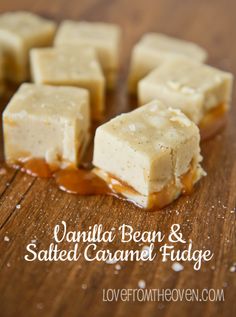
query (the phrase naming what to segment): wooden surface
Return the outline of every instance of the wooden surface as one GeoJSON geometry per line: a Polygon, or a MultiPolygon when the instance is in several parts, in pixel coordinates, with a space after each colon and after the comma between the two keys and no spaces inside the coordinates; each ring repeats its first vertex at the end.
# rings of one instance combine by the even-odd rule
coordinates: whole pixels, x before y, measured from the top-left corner
{"type": "MultiPolygon", "coordinates": [[[[183,197],[169,207],[157,212],[149,213],[141,210],[130,204],[111,197],[80,197],[64,193],[57,189],[51,180],[36,179],[10,169],[6,175],[0,175],[0,316],[45,316],[88,316],[230,316],[235,315],[236,274],[229,271],[236,259],[235,230],[235,212],[230,212],[235,209],[236,191],[236,107],[234,97],[227,127],[219,136],[201,146],[204,159],[203,165],[209,175],[199,183],[191,197],[183,197]],[[173,272],[170,261],[162,264],[158,258],[154,262],[142,264],[138,262],[121,263],[121,270],[116,275],[114,265],[95,262],[89,263],[82,260],[78,262],[24,262],[25,247],[32,239],[36,239],[39,247],[46,248],[51,241],[53,227],[62,220],[66,221],[71,230],[88,227],[97,223],[103,224],[106,229],[124,224],[132,224],[135,230],[152,230],[157,228],[167,234],[172,223],[180,223],[185,237],[192,240],[196,249],[211,249],[214,254],[212,261],[204,264],[199,272],[194,271],[190,263],[184,265],[184,270],[180,272],[173,272]],[[225,302],[134,302],[102,302],[102,288],[136,288],[140,279],[145,279],[147,288],[225,288],[225,302]],[[4,241],[7,235],[10,241],[4,241]]],[[[47,1],[16,0],[18,1],[0,1],[0,11],[27,9],[59,21],[65,18],[97,20],[119,23],[124,30],[124,37],[122,47],[122,64],[117,92],[108,95],[107,104],[109,117],[132,108],[136,101],[127,98],[125,83],[127,74],[130,51],[134,43],[146,31],[159,31],[198,43],[208,50],[210,57],[209,62],[215,66],[236,73],[236,21],[235,17],[236,1],[199,0],[125,1],[98,0],[82,1],[47,1]]],[[[115,242],[110,248],[115,250],[123,247],[115,242]]],[[[1,103],[4,109],[7,97],[1,103]]],[[[3,155],[1,146],[1,161],[3,155]]]]}

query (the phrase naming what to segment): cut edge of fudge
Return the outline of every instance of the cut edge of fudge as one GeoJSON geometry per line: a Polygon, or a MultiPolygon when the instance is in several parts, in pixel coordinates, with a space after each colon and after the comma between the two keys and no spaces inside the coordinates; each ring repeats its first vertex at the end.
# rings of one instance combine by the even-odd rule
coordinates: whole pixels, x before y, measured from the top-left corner
{"type": "MultiPolygon", "coordinates": [[[[117,194],[130,200],[142,207],[150,209],[155,207],[160,208],[170,203],[174,200],[182,193],[189,193],[194,185],[205,173],[200,165],[202,158],[200,154],[199,139],[200,141],[199,131],[196,125],[187,118],[181,111],[164,106],[160,101],[154,101],[127,114],[120,115],[97,129],[94,144],[94,152],[93,163],[95,167],[93,172],[107,182],[108,186],[117,194]],[[172,114],[170,118],[171,122],[169,128],[173,125],[182,127],[186,125],[186,136],[181,132],[182,138],[180,142],[172,148],[167,144],[161,142],[162,132],[157,132],[157,142],[159,147],[156,153],[152,146],[152,154],[148,154],[149,145],[141,145],[140,150],[138,141],[133,147],[130,143],[132,139],[126,140],[120,131],[118,134],[113,133],[125,125],[131,120],[129,125],[131,129],[131,133],[136,131],[134,126],[139,126],[139,122],[132,121],[131,118],[126,119],[134,114],[145,116],[148,111],[152,111],[158,117],[162,111],[172,114]],[[193,150],[190,154],[186,152],[185,148],[193,150]],[[152,109],[158,104],[158,108],[155,113],[152,109]],[[113,126],[114,124],[114,130],[112,133],[113,126]],[[124,153],[122,157],[122,150],[124,153]]],[[[140,134],[140,142],[142,143],[140,134]]],[[[168,132],[171,133],[172,129],[168,132]]]]}
{"type": "Polygon", "coordinates": [[[4,148],[5,160],[10,165],[20,165],[35,159],[40,159],[45,161],[52,170],[60,168],[76,168],[83,155],[90,138],[89,97],[87,90],[73,87],[59,87],[26,83],[21,85],[16,93],[9,102],[3,113],[4,148]]]}

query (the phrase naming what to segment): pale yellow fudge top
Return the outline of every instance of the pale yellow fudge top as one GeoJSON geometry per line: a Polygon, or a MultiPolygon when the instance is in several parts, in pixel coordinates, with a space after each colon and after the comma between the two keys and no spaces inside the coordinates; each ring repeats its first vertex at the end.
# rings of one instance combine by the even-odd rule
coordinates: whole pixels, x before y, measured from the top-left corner
{"type": "Polygon", "coordinates": [[[141,39],[136,46],[148,48],[149,49],[158,51],[162,53],[170,54],[174,54],[185,55],[185,56],[196,60],[202,62],[206,60],[207,56],[207,55],[206,51],[196,44],[191,42],[179,39],[174,38],[163,34],[155,33],[146,33],[141,39]]]}
{"type": "Polygon", "coordinates": [[[64,20],[61,24],[56,35],[54,44],[57,46],[66,45],[88,45],[94,47],[98,52],[99,58],[105,68],[117,68],[118,64],[119,44],[120,46],[121,28],[117,25],[108,23],[98,22],[87,22],[83,21],[79,22],[68,20],[64,20]]]}
{"type": "Polygon", "coordinates": [[[76,47],[72,49],[69,47],[55,47],[53,48],[46,48],[32,49],[30,53],[31,60],[31,64],[32,72],[35,82],[44,83],[55,83],[76,84],[78,80],[84,79],[99,80],[104,81],[104,77],[99,63],[97,60],[95,50],[90,47],[76,47]]]}
{"type": "Polygon", "coordinates": [[[83,108],[86,108],[86,112],[88,112],[89,104],[88,102],[89,98],[88,90],[74,87],[60,87],[23,83],[20,87],[9,103],[4,112],[4,117],[11,116],[21,118],[19,117],[31,116],[39,118],[44,118],[49,120],[62,120],[66,119],[73,120],[76,118],[87,121],[87,118],[83,118],[83,108]]]}
{"type": "Polygon", "coordinates": [[[124,143],[128,144],[136,151],[150,157],[154,157],[168,148],[172,148],[184,141],[192,136],[198,135],[198,129],[195,124],[191,121],[178,109],[169,108],[159,101],[154,101],[149,104],[141,107],[129,113],[122,114],[111,120],[98,128],[107,132],[115,136],[115,138],[122,140],[124,143]]]}
{"type": "Polygon", "coordinates": [[[19,11],[17,12],[11,12],[0,15],[0,37],[6,36],[13,36],[19,39],[27,41],[33,40],[33,41],[43,34],[54,34],[56,27],[56,23],[29,12],[19,11]]]}

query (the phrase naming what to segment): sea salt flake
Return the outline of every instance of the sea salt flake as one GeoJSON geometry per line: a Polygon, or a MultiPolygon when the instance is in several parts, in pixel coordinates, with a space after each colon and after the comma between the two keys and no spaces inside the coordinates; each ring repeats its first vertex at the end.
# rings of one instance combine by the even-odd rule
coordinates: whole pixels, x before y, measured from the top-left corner
{"type": "Polygon", "coordinates": [[[172,268],[175,272],[179,272],[183,270],[184,268],[185,267],[181,264],[177,262],[176,262],[172,264],[172,268]]]}
{"type": "Polygon", "coordinates": [[[11,239],[7,236],[5,236],[4,239],[5,242],[9,242],[10,240],[11,239]]]}
{"type": "Polygon", "coordinates": [[[158,106],[157,104],[153,104],[150,108],[150,110],[149,108],[150,112],[155,112],[157,110],[158,106]]]}
{"type": "Polygon", "coordinates": [[[179,90],[181,88],[181,84],[178,82],[173,80],[169,80],[168,82],[167,80],[167,85],[171,88],[175,90],[179,90]]]}
{"type": "Polygon", "coordinates": [[[20,203],[19,205],[18,203],[16,206],[16,209],[20,209],[21,207],[20,203]]]}
{"type": "Polygon", "coordinates": [[[185,117],[182,115],[177,115],[179,116],[174,116],[170,118],[171,123],[172,122],[176,122],[180,124],[181,126],[185,126],[187,127],[191,126],[191,124],[190,120],[185,117]]]}
{"type": "Polygon", "coordinates": [[[120,264],[116,264],[115,267],[116,270],[121,270],[121,265],[120,264]]]}
{"type": "Polygon", "coordinates": [[[136,131],[136,127],[135,124],[130,124],[129,126],[129,130],[133,132],[136,131]]]}
{"type": "Polygon", "coordinates": [[[229,271],[232,273],[236,272],[236,265],[234,265],[230,267],[229,271]]]}
{"type": "Polygon", "coordinates": [[[83,290],[87,289],[87,284],[82,284],[81,287],[83,290]]]}
{"type": "Polygon", "coordinates": [[[146,286],[146,282],[143,280],[139,280],[138,283],[138,287],[142,289],[144,289],[146,286]]]}
{"type": "Polygon", "coordinates": [[[181,93],[182,92],[185,94],[191,94],[195,93],[195,90],[192,88],[187,86],[183,86],[181,89],[181,93]]]}

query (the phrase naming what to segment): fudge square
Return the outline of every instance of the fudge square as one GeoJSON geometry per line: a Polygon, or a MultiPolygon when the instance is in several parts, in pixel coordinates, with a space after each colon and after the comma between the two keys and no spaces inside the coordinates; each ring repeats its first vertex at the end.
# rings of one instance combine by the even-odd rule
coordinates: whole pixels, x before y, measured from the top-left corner
{"type": "Polygon", "coordinates": [[[94,172],[106,181],[112,190],[119,195],[121,195],[141,206],[147,208],[160,208],[170,203],[178,197],[181,193],[190,192],[193,186],[201,177],[204,173],[199,163],[202,159],[200,154],[199,139],[200,139],[198,127],[191,121],[178,109],[169,108],[157,100],[152,102],[129,113],[123,114],[102,125],[97,128],[95,136],[95,144],[93,162],[95,166],[94,172]]]}
{"type": "Polygon", "coordinates": [[[94,49],[89,47],[76,47],[72,49],[71,47],[61,47],[57,48],[48,48],[34,49],[30,52],[31,68],[32,78],[35,83],[55,85],[76,86],[83,88],[88,89],[90,93],[92,118],[95,119],[100,119],[104,110],[105,80],[99,63],[96,57],[96,53],[94,49]]]}
{"type": "Polygon", "coordinates": [[[223,117],[228,109],[231,98],[233,75],[206,65],[181,58],[170,61],[165,63],[153,71],[146,77],[139,82],[138,89],[138,97],[140,106],[156,98],[166,103],[172,107],[181,109],[184,113],[200,127],[200,130],[206,130],[211,127],[223,117]]]}
{"type": "Polygon", "coordinates": [[[69,20],[64,20],[61,24],[56,35],[55,40],[55,46],[76,45],[88,45],[92,47],[97,50],[98,57],[102,66],[104,74],[106,79],[107,87],[111,89],[115,86],[119,65],[119,54],[121,38],[121,28],[117,25],[107,23],[95,22],[84,22],[86,21],[77,22],[69,20]]]}
{"type": "Polygon", "coordinates": [[[11,12],[0,15],[0,47],[4,50],[5,60],[6,78],[15,82],[20,82],[29,79],[29,50],[33,47],[40,47],[52,44],[54,35],[56,30],[56,25],[55,23],[28,12],[11,12]]]}
{"type": "Polygon", "coordinates": [[[67,166],[77,166],[82,156],[88,140],[89,136],[90,117],[89,116],[89,95],[87,90],[73,87],[58,87],[30,84],[25,83],[21,85],[19,89],[10,101],[3,113],[3,121],[5,156],[7,163],[11,164],[15,164],[29,160],[33,158],[40,158],[45,159],[49,166],[63,168],[67,166]]]}
{"type": "Polygon", "coordinates": [[[163,63],[165,61],[173,58],[174,57],[183,56],[187,58],[201,62],[205,61],[207,57],[206,51],[194,43],[170,37],[162,34],[154,33],[146,33],[141,39],[134,47],[132,52],[131,61],[128,84],[129,86],[129,91],[132,93],[136,93],[138,81],[148,74],[152,70],[163,63]]]}

